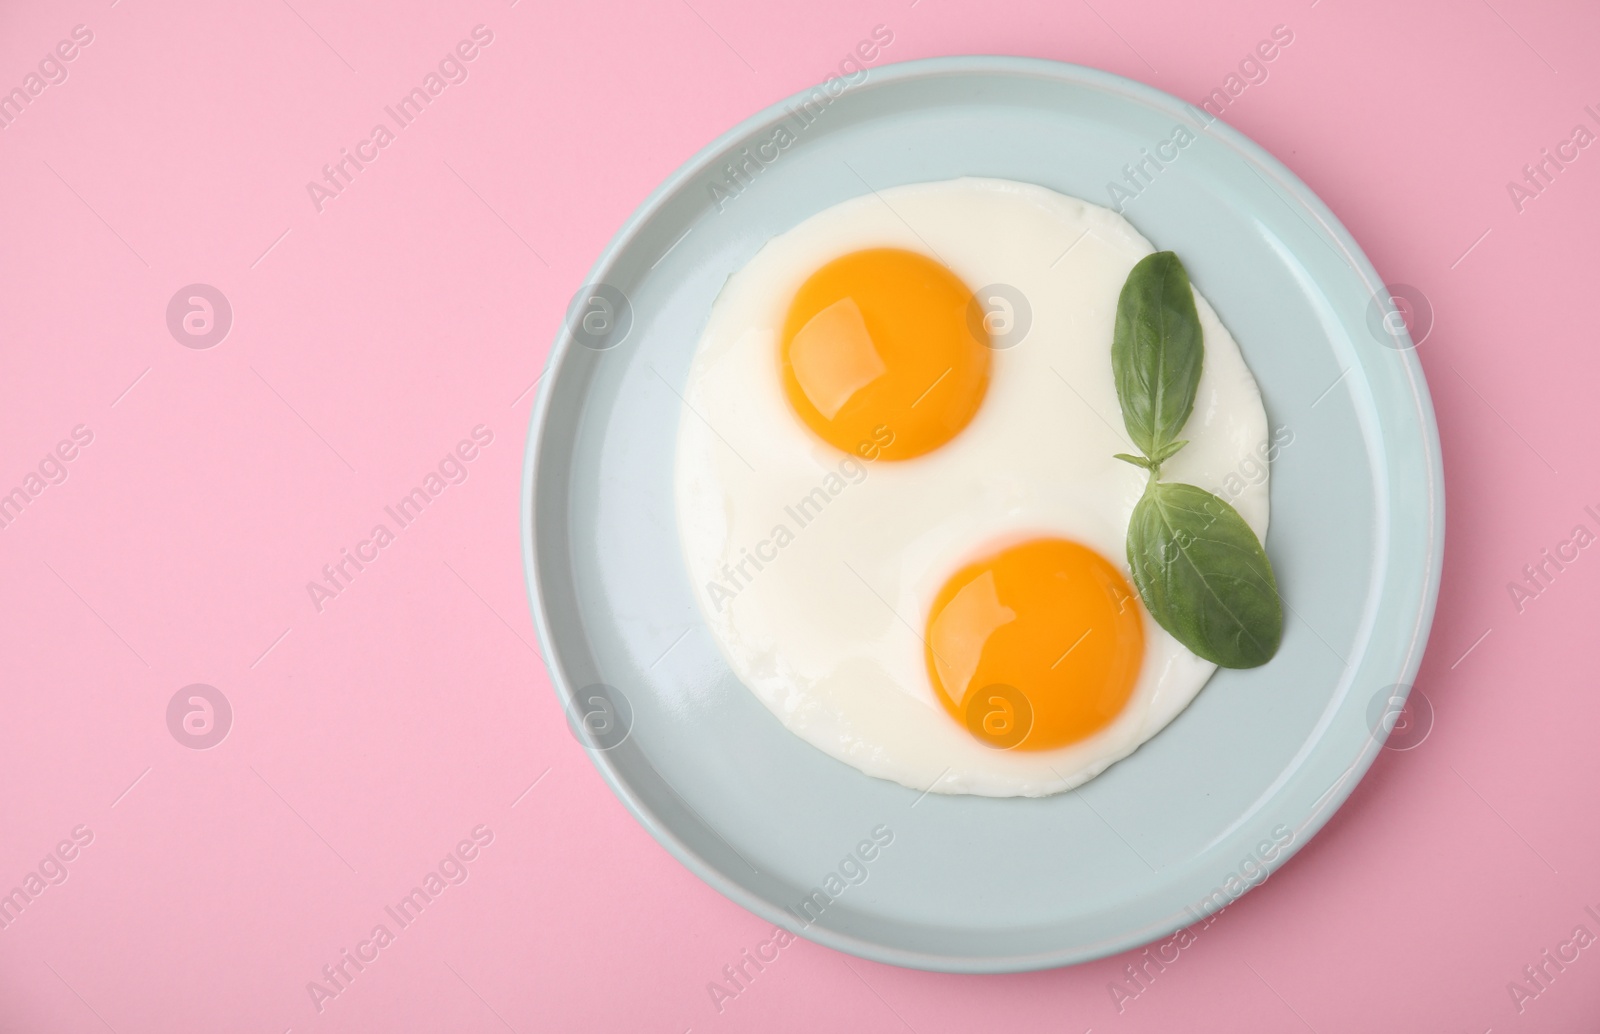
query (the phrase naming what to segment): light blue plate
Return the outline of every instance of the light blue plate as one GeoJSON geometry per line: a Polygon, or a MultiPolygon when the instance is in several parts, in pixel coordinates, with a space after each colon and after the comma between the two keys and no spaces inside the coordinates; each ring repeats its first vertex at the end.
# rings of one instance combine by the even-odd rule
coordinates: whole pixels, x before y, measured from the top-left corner
{"type": "Polygon", "coordinates": [[[666,181],[615,236],[590,278],[553,347],[532,422],[524,488],[524,550],[536,624],[552,676],[606,780],[642,824],[689,869],[748,910],[823,944],[883,962],[957,972],[1013,971],[1075,963],[1147,943],[1229,903],[1305,843],[1343,802],[1382,744],[1384,716],[1416,672],[1433,614],[1443,542],[1443,485],[1437,433],[1422,370],[1383,284],[1348,233],[1302,182],[1244,136],[1160,91],[1103,72],[1038,60],[981,57],[930,60],[883,67],[829,100],[805,129],[791,112],[805,96],[771,107],[723,136],[666,181]],[[1221,671],[1170,727],[1080,791],[1039,800],[925,796],[861,774],[794,738],[729,672],[700,618],[680,558],[671,485],[681,389],[707,312],[724,281],[768,240],[821,209],[874,188],[972,175],[1025,180],[1104,204],[1140,152],[1176,154],[1124,213],[1158,248],[1175,250],[1239,343],[1262,389],[1270,423],[1294,434],[1272,468],[1269,549],[1289,610],[1281,653],[1256,671],[1221,671]],[[773,137],[782,122],[797,139],[745,166],[742,190],[714,205],[712,183],[727,191],[727,163],[773,137]],[[1197,136],[1187,147],[1157,149],[1181,125],[1197,136]]]}

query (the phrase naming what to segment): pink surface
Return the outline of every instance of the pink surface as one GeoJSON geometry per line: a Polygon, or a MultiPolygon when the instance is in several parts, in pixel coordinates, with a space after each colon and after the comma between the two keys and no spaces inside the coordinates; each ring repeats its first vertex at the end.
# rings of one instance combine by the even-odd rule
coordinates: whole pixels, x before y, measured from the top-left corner
{"type": "Polygon", "coordinates": [[[1593,312],[1600,150],[1566,146],[1574,160],[1520,208],[1506,184],[1600,116],[1600,10],[1573,2],[1165,2],[754,4],[707,0],[615,4],[189,3],[69,1],[0,13],[0,90],[42,86],[0,132],[0,489],[28,497],[0,531],[4,739],[0,754],[0,885],[39,891],[0,930],[0,1029],[24,1031],[849,1031],[1574,1031],[1600,1014],[1600,946],[1579,948],[1600,933],[1600,705],[1592,694],[1600,563],[1582,551],[1534,598],[1516,601],[1507,586],[1581,524],[1600,532],[1593,312]],[[570,735],[533,649],[517,534],[519,478],[533,383],[566,302],[611,234],[661,178],[732,123],[828,73],[879,24],[894,34],[878,62],[973,52],[1049,57],[1105,68],[1198,102],[1279,24],[1295,39],[1226,113],[1327,199],[1388,280],[1420,287],[1436,313],[1422,350],[1444,441],[1450,522],[1441,604],[1419,685],[1436,712],[1431,734],[1411,751],[1386,750],[1348,804],[1298,858],[1206,928],[1142,989],[1110,990],[1134,956],[1029,975],[955,978],[866,963],[801,941],[718,1011],[706,986],[772,930],[683,870],[626,814],[570,735]],[[481,25],[465,75],[380,149],[365,145],[395,103],[481,25]],[[232,306],[229,333],[211,348],[184,347],[167,325],[168,300],[193,283],[214,285],[232,306]],[[480,442],[422,513],[379,550],[369,532],[476,428],[480,442]],[[305,185],[358,144],[376,160],[319,209],[305,185]],[[217,687],[233,714],[226,738],[209,750],[191,749],[224,715],[172,697],[194,682],[217,687]],[[458,878],[405,928],[385,913],[430,872],[458,878]],[[371,559],[318,609],[305,585],[358,547],[371,559]],[[334,998],[307,991],[347,949],[370,957],[334,998]],[[393,942],[360,947],[382,922],[393,942]]]}

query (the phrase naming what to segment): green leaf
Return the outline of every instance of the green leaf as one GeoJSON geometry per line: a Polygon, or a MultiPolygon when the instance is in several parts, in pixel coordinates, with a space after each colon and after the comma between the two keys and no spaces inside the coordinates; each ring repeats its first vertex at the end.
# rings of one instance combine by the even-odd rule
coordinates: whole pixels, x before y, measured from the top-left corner
{"type": "Polygon", "coordinates": [[[1212,494],[1189,484],[1151,482],[1131,515],[1127,542],[1128,557],[1135,586],[1154,619],[1193,653],[1226,668],[1251,668],[1265,663],[1273,657],[1281,642],[1283,627],[1282,605],[1270,563],[1255,534],[1231,505],[1212,494]]]}
{"type": "Polygon", "coordinates": [[[1156,468],[1188,444],[1187,438],[1171,442],[1159,450],[1152,458],[1152,462],[1156,468]]]}
{"type": "Polygon", "coordinates": [[[1152,461],[1142,456],[1137,456],[1124,453],[1117,453],[1112,457],[1147,470],[1152,469],[1152,461]]]}
{"type": "Polygon", "coordinates": [[[1203,339],[1191,286],[1184,267],[1173,252],[1158,252],[1143,259],[1132,268],[1119,297],[1112,348],[1113,373],[1125,425],[1134,445],[1158,464],[1177,450],[1171,447],[1192,412],[1203,363],[1203,339]]]}

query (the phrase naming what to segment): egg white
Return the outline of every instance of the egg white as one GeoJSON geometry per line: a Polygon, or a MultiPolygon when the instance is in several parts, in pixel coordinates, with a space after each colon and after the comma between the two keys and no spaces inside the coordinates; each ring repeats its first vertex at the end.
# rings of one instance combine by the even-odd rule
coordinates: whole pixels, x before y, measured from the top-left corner
{"type": "MultiPolygon", "coordinates": [[[[925,670],[923,637],[933,596],[960,566],[1014,541],[1039,536],[1068,537],[1098,550],[1127,576],[1125,532],[1147,475],[1112,454],[1135,451],[1124,430],[1112,376],[1110,349],[1118,295],[1132,265],[1155,249],[1123,218],[1110,210],[1038,186],[1005,180],[969,178],[886,189],[829,207],[767,243],[724,287],[710,313],[685,387],[675,464],[676,507],[684,560],[705,620],[732,670],[792,733],[842,762],[915,789],[992,796],[1044,796],[1084,783],[1155,735],[1195,697],[1216,667],[1189,652],[1144,612],[1145,657],[1132,699],[1111,725],[1077,744],[1049,751],[997,750],[977,741],[938,704],[925,670]],[[790,301],[803,281],[830,259],[867,247],[899,247],[939,259],[975,291],[1000,283],[1020,290],[1031,308],[1031,325],[1019,344],[994,351],[989,392],[973,421],[945,446],[909,462],[872,462],[843,455],[804,427],[785,399],[779,376],[779,333],[790,301]]],[[[1197,292],[1206,355],[1194,412],[1182,435],[1191,443],[1163,467],[1163,479],[1189,482],[1228,498],[1260,537],[1267,531],[1268,487],[1256,464],[1266,451],[1267,421],[1258,390],[1233,338],[1197,292]]]]}

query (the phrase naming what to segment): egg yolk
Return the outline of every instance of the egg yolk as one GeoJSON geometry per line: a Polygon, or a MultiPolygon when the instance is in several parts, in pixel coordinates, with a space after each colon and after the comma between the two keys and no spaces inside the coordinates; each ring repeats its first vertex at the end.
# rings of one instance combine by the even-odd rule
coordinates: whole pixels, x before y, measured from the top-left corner
{"type": "Polygon", "coordinates": [[[949,441],[969,423],[985,396],[990,372],[990,346],[982,322],[971,319],[975,304],[972,291],[945,266],[925,256],[901,249],[880,248],[854,252],[824,264],[801,286],[789,308],[781,335],[782,378],[787,399],[802,421],[824,441],[843,451],[870,459],[905,460],[928,453],[949,441]]]}
{"type": "Polygon", "coordinates": [[[1139,606],[1122,574],[1100,553],[1072,541],[1047,537],[1018,544],[961,568],[939,590],[929,614],[925,639],[927,668],[938,700],[973,736],[991,747],[1044,751],[1078,742],[1109,725],[1129,701],[1142,664],[1144,639],[1139,606]]]}

